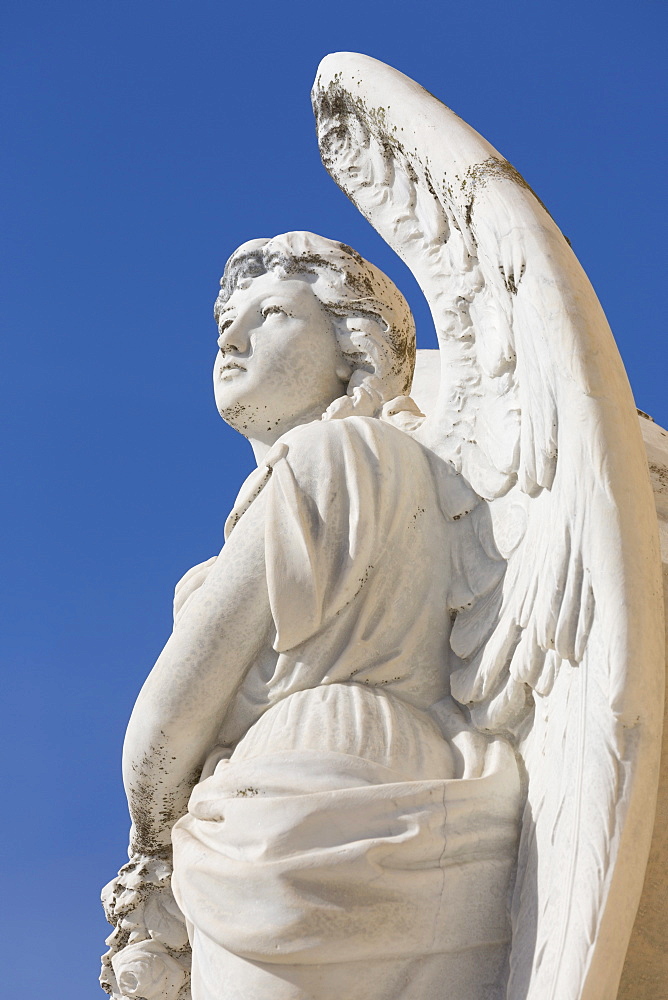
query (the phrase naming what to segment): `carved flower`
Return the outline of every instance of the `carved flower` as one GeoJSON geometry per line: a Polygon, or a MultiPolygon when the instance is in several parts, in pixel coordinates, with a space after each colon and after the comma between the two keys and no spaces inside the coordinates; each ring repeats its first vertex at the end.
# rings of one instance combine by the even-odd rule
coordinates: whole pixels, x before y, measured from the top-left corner
{"type": "Polygon", "coordinates": [[[164,889],[147,895],[141,916],[143,926],[150,929],[151,937],[171,949],[179,950],[188,945],[187,931],[184,918],[174,898],[169,886],[164,889]]]}
{"type": "Polygon", "coordinates": [[[174,1000],[185,981],[187,974],[181,965],[165,951],[159,943],[154,941],[143,941],[126,947],[112,958],[112,965],[120,993],[125,997],[146,1000],[174,1000]]]}

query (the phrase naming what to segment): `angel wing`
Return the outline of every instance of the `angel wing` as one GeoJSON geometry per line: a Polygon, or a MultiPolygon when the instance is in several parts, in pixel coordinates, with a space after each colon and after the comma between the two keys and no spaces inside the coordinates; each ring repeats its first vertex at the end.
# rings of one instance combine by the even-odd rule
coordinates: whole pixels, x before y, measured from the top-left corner
{"type": "Polygon", "coordinates": [[[544,207],[512,166],[467,124],[410,79],[370,57],[341,52],[322,61],[312,93],[322,160],[335,181],[412,270],[430,304],[440,344],[441,372],[438,400],[417,432],[422,442],[457,470],[487,504],[497,551],[507,562],[502,580],[458,612],[452,631],[451,689],[479,729],[512,733],[525,766],[527,791],[512,912],[513,935],[507,996],[513,1000],[600,1000],[615,996],[642,883],[656,789],[662,696],[661,584],[651,492],[630,389],[601,307],[573,252],[544,207]]]}

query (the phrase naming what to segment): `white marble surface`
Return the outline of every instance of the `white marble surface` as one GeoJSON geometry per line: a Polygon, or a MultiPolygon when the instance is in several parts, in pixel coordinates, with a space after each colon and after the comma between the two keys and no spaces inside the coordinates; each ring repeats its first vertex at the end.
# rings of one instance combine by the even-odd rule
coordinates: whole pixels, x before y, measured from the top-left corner
{"type": "Polygon", "coordinates": [[[312,92],[323,161],[335,180],[411,267],[432,306],[441,351],[420,353],[416,378],[413,320],[404,299],[388,279],[344,244],[301,232],[247,242],[228,260],[215,310],[220,341],[213,379],[218,411],[252,444],[259,468],[243,483],[219,554],[188,572],[176,589],[174,629],[139,695],[125,738],[124,775],[132,822],[129,864],[105,891],[106,912],[115,927],[104,969],[105,987],[116,997],[210,1000],[443,1000],[571,1000],[615,996],[649,851],[657,779],[664,649],[656,520],[635,409],[614,341],[591,287],[562,235],[525,183],[488,143],[416,84],[370,58],[346,53],[326,58],[312,92]]]}
{"type": "MultiPolygon", "coordinates": [[[[628,949],[617,1000],[665,1000],[668,996],[668,701],[665,712],[658,799],[649,859],[639,906],[628,949]]],[[[658,521],[663,571],[664,604],[666,613],[666,672],[668,677],[668,431],[642,415],[639,420],[646,450],[658,521]]]]}
{"type": "Polygon", "coordinates": [[[418,432],[419,439],[450,462],[487,502],[496,548],[508,562],[495,609],[493,595],[457,613],[450,644],[463,663],[451,669],[451,693],[469,708],[475,725],[515,731],[529,784],[512,910],[513,925],[508,996],[534,999],[615,996],[637,904],[651,835],[662,719],[664,645],[660,567],[655,515],[633,400],[604,314],[574,254],[542,204],[501,154],[417,84],[370,58],[341,52],[322,61],[313,91],[322,161],[342,189],[410,267],[429,301],[439,341],[441,368],[438,397],[418,432]]]}

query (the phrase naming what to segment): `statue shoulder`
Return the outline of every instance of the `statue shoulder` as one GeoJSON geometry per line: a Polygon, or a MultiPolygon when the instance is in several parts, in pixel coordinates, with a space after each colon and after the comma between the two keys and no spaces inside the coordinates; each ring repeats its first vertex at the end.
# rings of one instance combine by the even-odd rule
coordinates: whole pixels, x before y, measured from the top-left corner
{"type": "Polygon", "coordinates": [[[272,449],[268,457],[275,460],[289,454],[291,462],[297,455],[302,461],[317,463],[319,457],[355,452],[365,456],[372,463],[394,454],[409,454],[426,457],[427,451],[422,444],[401,429],[379,418],[354,415],[339,419],[320,420],[301,425],[287,432],[272,449]]]}

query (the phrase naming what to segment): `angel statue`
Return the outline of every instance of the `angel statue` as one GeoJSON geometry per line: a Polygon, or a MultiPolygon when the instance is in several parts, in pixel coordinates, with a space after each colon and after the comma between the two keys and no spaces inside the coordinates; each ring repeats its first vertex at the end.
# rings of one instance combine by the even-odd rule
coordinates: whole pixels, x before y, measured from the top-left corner
{"type": "Polygon", "coordinates": [[[228,517],[221,554],[190,570],[176,588],[174,629],[138,697],[124,744],[124,778],[132,821],[128,863],[102,893],[113,931],[103,963],[102,986],[120,1000],[502,1000],[614,1000],[640,892],[652,825],[660,730],[662,643],[659,566],[651,492],[632,397],[603,312],[570,247],[538,199],[508,162],[446,107],[402,74],[364,55],[328,55],[319,68],[313,100],[322,159],[331,176],[415,274],[431,306],[441,352],[416,352],[414,324],[407,302],[389,279],[345,244],[301,231],[244,243],[227,262],[215,308],[219,337],[213,377],[216,405],[224,420],[250,440],[257,462],[228,517]]]}

